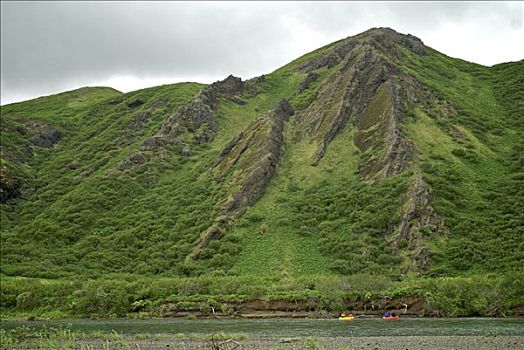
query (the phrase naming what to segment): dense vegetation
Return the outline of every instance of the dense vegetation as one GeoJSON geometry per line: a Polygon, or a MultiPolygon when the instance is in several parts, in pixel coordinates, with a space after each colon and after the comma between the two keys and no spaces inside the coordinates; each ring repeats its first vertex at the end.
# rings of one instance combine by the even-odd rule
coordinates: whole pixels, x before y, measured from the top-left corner
{"type": "Polygon", "coordinates": [[[242,303],[258,300],[267,306],[257,311],[265,311],[268,315],[275,311],[305,311],[314,316],[330,316],[344,310],[356,310],[370,314],[379,313],[385,309],[402,308],[402,303],[410,303],[415,310],[408,310],[412,314],[431,316],[509,316],[513,309],[522,305],[523,273],[504,277],[493,275],[420,279],[412,278],[401,281],[392,281],[386,277],[361,274],[356,274],[349,277],[337,276],[309,276],[282,278],[247,275],[241,276],[204,276],[189,278],[163,278],[123,276],[94,280],[54,280],[19,278],[8,278],[3,281],[1,295],[3,315],[35,315],[52,318],[63,317],[162,317],[184,312],[195,315],[212,315],[232,316],[242,311],[242,303]]]}
{"type": "Polygon", "coordinates": [[[2,179],[1,232],[2,313],[36,313],[49,316],[126,315],[132,312],[160,315],[164,304],[202,302],[201,307],[231,308],[227,302],[269,298],[296,300],[315,298],[317,309],[342,310],[348,297],[373,298],[414,295],[423,299],[430,309],[449,315],[504,315],[524,304],[522,278],[524,213],[522,209],[524,185],[523,102],[524,61],[485,67],[448,57],[432,50],[422,57],[407,50],[392,59],[398,67],[439,94],[434,113],[417,107],[407,110],[403,130],[419,151],[411,169],[375,184],[362,179],[357,168],[366,156],[353,143],[354,130],[347,126],[334,138],[318,166],[310,165],[316,144],[304,139],[296,140],[295,119],[314,100],[323,83],[331,78],[335,67],[319,68],[315,82],[299,89],[306,76],[298,67],[329,52],[337,42],[306,55],[257,81],[254,91],[245,91],[234,99],[220,98],[216,115],[221,129],[210,143],[201,143],[188,132],[183,142],[157,152],[144,152],[144,159],[133,158],[143,141],[160,130],[165,120],[194,98],[204,86],[192,83],[168,85],[122,94],[110,88],[88,88],[1,107],[1,175],[2,179]],[[296,115],[285,124],[283,158],[264,195],[230,226],[222,238],[210,242],[195,261],[187,259],[199,237],[222,212],[217,200],[231,194],[215,178],[209,166],[236,135],[284,98],[290,101],[296,115]],[[404,195],[415,172],[419,172],[434,193],[433,206],[450,233],[436,238],[430,231],[422,233],[431,253],[431,266],[416,279],[406,265],[407,241],[403,239],[395,250],[385,237],[401,220],[404,195]],[[440,105],[451,104],[456,113],[446,118],[437,112],[440,105]]]}
{"type": "Polygon", "coordinates": [[[524,213],[521,209],[524,197],[524,178],[522,113],[524,109],[522,103],[523,92],[518,83],[524,81],[524,61],[496,66],[489,68],[450,58],[435,52],[421,60],[409,54],[405,68],[454,103],[457,109],[456,119],[449,120],[433,118],[417,110],[406,129],[424,152],[419,166],[437,194],[435,205],[438,212],[446,218],[452,234],[440,250],[436,251],[438,255],[435,273],[445,273],[477,270],[482,271],[521,270],[524,248],[524,213]]]}

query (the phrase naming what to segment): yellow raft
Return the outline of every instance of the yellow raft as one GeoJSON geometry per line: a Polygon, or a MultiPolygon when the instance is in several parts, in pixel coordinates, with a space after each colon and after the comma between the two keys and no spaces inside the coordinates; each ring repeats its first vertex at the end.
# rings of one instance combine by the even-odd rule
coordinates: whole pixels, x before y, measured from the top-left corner
{"type": "Polygon", "coordinates": [[[349,321],[354,320],[355,317],[352,315],[341,315],[340,317],[339,315],[339,320],[344,321],[349,321]]]}

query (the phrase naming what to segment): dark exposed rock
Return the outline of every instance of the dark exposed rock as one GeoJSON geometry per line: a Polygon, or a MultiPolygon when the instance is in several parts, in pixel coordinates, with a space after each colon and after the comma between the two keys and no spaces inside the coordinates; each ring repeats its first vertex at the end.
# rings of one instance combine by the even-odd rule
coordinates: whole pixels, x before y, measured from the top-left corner
{"type": "Polygon", "coordinates": [[[280,101],[275,107],[272,112],[275,116],[284,120],[284,121],[288,121],[290,116],[294,115],[294,111],[292,106],[290,105],[288,101],[284,99],[284,100],[280,101]]]}
{"type": "Polygon", "coordinates": [[[230,100],[230,101],[235,103],[239,105],[245,105],[246,103],[246,101],[241,98],[237,96],[233,96],[227,99],[230,100]]]}
{"type": "Polygon", "coordinates": [[[192,155],[192,153],[190,149],[186,146],[187,147],[182,148],[179,152],[180,155],[184,157],[191,157],[192,155]]]}
{"type": "Polygon", "coordinates": [[[21,193],[21,184],[19,179],[15,177],[13,173],[2,163],[0,166],[0,203],[6,203],[8,200],[19,197],[21,193]]]}
{"type": "MultiPolygon", "coordinates": [[[[426,50],[422,42],[417,38],[400,34],[388,29],[374,29],[343,41],[323,56],[305,63],[298,68],[311,75],[317,68],[326,67],[340,58],[329,79],[320,86],[315,99],[295,120],[296,131],[295,140],[306,138],[317,144],[317,150],[311,165],[317,165],[324,155],[329,144],[340,131],[347,127],[354,127],[354,142],[362,154],[359,171],[363,178],[377,182],[402,172],[409,168],[416,152],[414,144],[403,133],[403,122],[405,109],[417,106],[443,117],[450,118],[457,114],[454,109],[447,101],[442,102],[432,90],[424,86],[412,77],[400,71],[391,59],[402,55],[402,49],[407,49],[418,55],[424,55],[426,50]]],[[[409,270],[420,272],[429,266],[431,257],[428,248],[423,244],[422,232],[429,232],[433,234],[443,234],[447,232],[442,220],[431,207],[431,190],[418,173],[413,179],[405,198],[401,223],[387,234],[394,250],[399,249],[400,242],[406,241],[409,260],[409,270]]]]}
{"type": "Polygon", "coordinates": [[[205,248],[211,241],[215,240],[220,239],[229,228],[232,223],[232,219],[227,216],[221,216],[216,218],[213,224],[203,232],[201,234],[197,243],[196,249],[193,250],[191,254],[187,258],[188,261],[198,259],[201,249],[205,248]]]}
{"type": "Polygon", "coordinates": [[[325,55],[312,60],[307,62],[299,67],[299,69],[307,72],[311,72],[325,67],[327,68],[331,68],[337,65],[342,59],[337,53],[336,51],[331,51],[325,55]]]}
{"type": "Polygon", "coordinates": [[[144,104],[145,102],[144,100],[140,99],[134,99],[134,100],[128,103],[127,106],[130,108],[136,108],[144,104]]]}
{"type": "Polygon", "coordinates": [[[390,57],[399,57],[401,54],[401,48],[407,49],[418,55],[426,55],[426,49],[422,41],[417,37],[410,35],[404,35],[388,28],[374,28],[355,36],[343,40],[324,55],[309,61],[299,66],[299,70],[307,72],[311,72],[323,67],[330,68],[339,64],[356,49],[358,49],[363,46],[369,46],[390,57]]]}
{"type": "Polygon", "coordinates": [[[92,174],[94,173],[95,169],[94,167],[88,167],[88,168],[82,171],[76,178],[77,180],[88,177],[92,174]]]}
{"type": "Polygon", "coordinates": [[[50,148],[57,142],[61,139],[61,133],[56,130],[48,126],[44,126],[32,139],[33,144],[37,146],[46,148],[50,148]]]}
{"type": "Polygon", "coordinates": [[[21,146],[21,151],[24,157],[25,158],[21,161],[25,161],[25,159],[31,158],[33,155],[33,150],[30,145],[26,144],[25,144],[21,146]]]}
{"type": "Polygon", "coordinates": [[[22,126],[23,125],[17,125],[16,130],[20,135],[26,135],[28,134],[28,130],[27,128],[22,126]]]}
{"type": "Polygon", "coordinates": [[[223,214],[236,216],[259,199],[275,172],[280,159],[283,142],[283,131],[284,123],[294,111],[287,101],[282,101],[271,111],[259,117],[253,122],[238,136],[233,139],[234,143],[229,144],[219,157],[220,161],[215,161],[213,172],[219,182],[228,183],[228,188],[241,188],[223,201],[223,214]]]}
{"type": "Polygon", "coordinates": [[[309,86],[319,78],[319,74],[316,72],[309,72],[304,79],[299,85],[297,91],[299,93],[303,92],[304,90],[308,89],[309,86]]]}
{"type": "MultiPolygon", "coordinates": [[[[190,102],[178,109],[176,113],[168,115],[158,132],[142,141],[139,147],[141,151],[161,152],[175,145],[186,144],[184,148],[174,150],[179,154],[185,157],[193,155],[189,145],[196,140],[201,145],[212,141],[219,130],[219,124],[215,115],[218,104],[219,98],[225,98],[238,103],[244,103],[238,94],[242,93],[244,84],[240,78],[231,75],[222,81],[218,81],[202,89],[190,102]],[[188,139],[187,132],[192,133],[192,139],[188,139]]],[[[165,105],[165,101],[158,101],[147,110],[138,112],[128,126],[127,133],[119,138],[121,144],[134,140],[138,131],[146,124],[155,109],[165,105]]],[[[120,169],[126,169],[140,163],[129,162],[129,159],[116,167],[120,169]]],[[[135,105],[140,101],[140,105],[145,102],[141,100],[131,102],[135,105]]]]}
{"type": "Polygon", "coordinates": [[[144,140],[140,145],[140,149],[143,150],[147,150],[154,151],[162,149],[166,147],[170,142],[164,137],[159,135],[155,135],[144,140]]]}
{"type": "Polygon", "coordinates": [[[386,80],[398,71],[394,66],[380,56],[375,49],[368,45],[361,45],[352,50],[336,69],[331,78],[319,88],[316,98],[300,116],[297,120],[297,138],[308,136],[317,142],[318,148],[311,165],[316,165],[324,156],[327,146],[333,139],[346,125],[351,118],[358,124],[361,115],[367,107],[379,86],[386,80]]]}
{"type": "Polygon", "coordinates": [[[33,152],[32,147],[26,144],[24,144],[20,146],[20,151],[22,151],[16,154],[9,148],[6,147],[2,145],[0,145],[0,152],[5,159],[16,164],[21,164],[23,163],[33,156],[33,152]]]}
{"type": "Polygon", "coordinates": [[[199,144],[204,144],[210,142],[214,137],[217,131],[218,130],[216,130],[218,126],[208,127],[208,125],[207,124],[203,124],[196,130],[195,134],[195,138],[199,144]]]}
{"type": "Polygon", "coordinates": [[[20,197],[23,194],[29,193],[29,189],[27,186],[27,182],[24,177],[22,168],[17,168],[16,165],[21,165],[28,161],[33,155],[33,151],[34,147],[52,148],[62,137],[62,134],[49,125],[26,117],[22,117],[18,119],[16,124],[1,123],[1,132],[16,132],[22,136],[23,142],[17,145],[15,149],[8,148],[4,145],[0,145],[0,152],[2,156],[2,160],[7,160],[6,164],[0,165],[0,203],[4,203],[8,200],[20,197]]]}
{"type": "Polygon", "coordinates": [[[426,48],[420,39],[410,34],[406,35],[397,32],[389,28],[374,28],[353,37],[358,40],[363,40],[374,46],[389,56],[397,56],[400,54],[399,47],[407,49],[418,55],[426,55],[426,48]]]}
{"type": "Polygon", "coordinates": [[[230,75],[225,79],[211,84],[210,89],[215,91],[216,93],[224,95],[229,96],[242,92],[243,87],[243,83],[241,78],[233,76],[234,75],[230,75]]]}
{"type": "Polygon", "coordinates": [[[430,188],[419,173],[416,173],[412,179],[403,208],[403,214],[399,225],[391,241],[391,244],[394,250],[398,250],[402,240],[406,240],[408,244],[407,248],[412,271],[421,272],[427,269],[430,263],[430,253],[425,245],[422,231],[425,230],[428,235],[442,235],[448,232],[443,221],[437,214],[431,206],[433,195],[430,188]]]}
{"type": "Polygon", "coordinates": [[[77,160],[71,162],[67,164],[66,164],[65,168],[69,170],[76,170],[78,168],[79,164],[77,160]]]}
{"type": "Polygon", "coordinates": [[[150,118],[152,113],[151,109],[146,111],[142,111],[135,114],[133,118],[129,123],[127,128],[135,132],[141,130],[150,118]]]}
{"type": "Polygon", "coordinates": [[[109,105],[116,105],[122,102],[120,99],[110,99],[112,100],[108,100],[106,103],[109,105]]]}
{"type": "MultiPolygon", "coordinates": [[[[395,32],[389,29],[374,29],[360,35],[347,39],[329,52],[343,58],[327,81],[318,89],[316,98],[300,116],[296,121],[297,134],[295,140],[308,136],[317,143],[318,147],[311,164],[316,166],[323,157],[329,144],[340,131],[350,122],[355,128],[355,143],[362,152],[382,153],[380,157],[370,157],[360,165],[361,175],[366,178],[378,180],[400,173],[408,167],[414,152],[413,145],[403,134],[402,125],[406,103],[411,107],[428,99],[428,93],[423,91],[415,79],[401,72],[387,57],[391,57],[391,51],[400,54],[399,47],[406,48],[423,55],[425,49],[421,41],[414,37],[409,37],[395,32]]],[[[313,62],[306,62],[301,68],[312,74],[313,62]]],[[[321,60],[314,64],[325,62],[321,60]]]]}
{"type": "MultiPolygon", "coordinates": [[[[361,163],[360,168],[361,174],[365,177],[380,180],[398,174],[407,169],[414,153],[414,148],[413,143],[404,136],[402,129],[402,122],[404,115],[404,110],[403,87],[397,76],[392,77],[381,85],[372,99],[367,109],[361,114],[356,122],[357,131],[355,137],[355,143],[362,151],[366,151],[370,147],[377,144],[382,144],[383,154],[377,161],[361,163]]],[[[412,78],[406,76],[402,78],[402,82],[408,81],[412,78]]]]}
{"type": "Polygon", "coordinates": [[[266,81],[266,79],[265,75],[262,75],[251,79],[244,82],[243,87],[243,92],[245,92],[250,95],[249,96],[253,97],[257,95],[260,84],[266,81]]]}
{"type": "Polygon", "coordinates": [[[178,129],[171,126],[174,124],[175,126],[182,125],[188,130],[195,133],[204,123],[206,127],[215,131],[218,131],[218,122],[215,117],[213,109],[209,105],[202,102],[198,100],[191,102],[180,110],[181,111],[172,118],[176,119],[172,125],[168,119],[168,124],[164,125],[161,131],[163,133],[170,136],[176,136],[178,129]]]}
{"type": "Polygon", "coordinates": [[[139,153],[132,155],[128,160],[134,164],[141,164],[145,163],[146,159],[146,158],[143,154],[139,153]]]}
{"type": "Polygon", "coordinates": [[[185,130],[195,133],[203,126],[206,130],[205,135],[202,139],[206,142],[211,141],[218,130],[219,126],[214,113],[217,106],[219,96],[229,97],[233,98],[236,94],[241,93],[243,84],[240,78],[230,75],[225,80],[213,83],[202,90],[192,101],[182,108],[175,114],[170,116],[163,125],[159,133],[173,139],[185,130]]]}
{"type": "Polygon", "coordinates": [[[226,146],[222,151],[218,157],[212,162],[212,166],[213,168],[217,166],[232,150],[239,142],[240,140],[244,138],[244,134],[245,133],[241,132],[233,138],[226,146]]]}
{"type": "Polygon", "coordinates": [[[118,167],[117,165],[118,170],[125,170],[131,168],[136,165],[144,164],[145,163],[147,159],[145,155],[141,153],[137,153],[132,155],[126,159],[120,162],[119,161],[118,167]]]}
{"type": "Polygon", "coordinates": [[[201,234],[195,248],[189,258],[196,259],[201,251],[211,240],[219,238],[229,227],[234,220],[244,213],[248,206],[252,205],[262,196],[275,173],[281,157],[281,150],[284,142],[283,135],[284,123],[293,113],[293,109],[287,101],[283,100],[272,110],[261,115],[249,125],[246,129],[231,140],[218,157],[213,161],[211,171],[217,181],[225,188],[231,189],[229,193],[218,201],[220,208],[220,215],[215,221],[213,225],[201,234]]]}
{"type": "Polygon", "coordinates": [[[170,136],[171,139],[176,138],[176,136],[185,131],[187,129],[181,125],[179,119],[180,118],[176,115],[172,114],[167,117],[167,118],[163,124],[159,133],[158,134],[154,136],[162,137],[167,139],[170,136]]]}
{"type": "Polygon", "coordinates": [[[225,80],[216,82],[206,87],[194,98],[186,105],[182,107],[174,114],[169,115],[161,127],[158,133],[153,136],[148,138],[141,143],[140,149],[145,150],[158,151],[166,148],[174,144],[178,144],[182,142],[181,135],[187,131],[193,133],[195,140],[201,144],[207,143],[213,140],[219,129],[219,124],[215,114],[219,97],[224,97],[238,102],[241,99],[236,95],[242,92],[243,88],[243,83],[241,79],[230,75],[225,80]]]}

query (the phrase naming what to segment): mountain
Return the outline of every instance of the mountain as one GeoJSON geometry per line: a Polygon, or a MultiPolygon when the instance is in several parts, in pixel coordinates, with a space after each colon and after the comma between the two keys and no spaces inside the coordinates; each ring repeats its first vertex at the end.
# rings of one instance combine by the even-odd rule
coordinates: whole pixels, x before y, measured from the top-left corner
{"type": "Polygon", "coordinates": [[[403,276],[457,276],[519,273],[524,256],[524,214],[522,210],[524,185],[524,60],[487,67],[446,56],[424,45],[420,39],[380,27],[336,42],[303,56],[272,73],[245,81],[233,75],[210,85],[187,83],[160,86],[123,94],[110,88],[86,88],[1,107],[1,271],[2,275],[58,279],[121,276],[270,276],[277,277],[373,275],[402,280],[403,276]]]}

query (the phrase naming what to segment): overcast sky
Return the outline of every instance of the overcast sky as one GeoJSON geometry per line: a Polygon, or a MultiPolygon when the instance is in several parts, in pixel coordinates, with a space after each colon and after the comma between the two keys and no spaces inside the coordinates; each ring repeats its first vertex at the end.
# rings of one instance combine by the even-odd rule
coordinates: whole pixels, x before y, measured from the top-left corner
{"type": "Polygon", "coordinates": [[[524,59],[524,5],[518,2],[291,2],[161,2],[157,3],[125,2],[9,2],[1,1],[1,104],[9,103],[86,86],[110,86],[125,92],[149,86],[185,81],[209,83],[233,74],[246,79],[272,71],[303,54],[336,40],[359,33],[373,27],[390,27],[402,33],[410,33],[422,39],[425,44],[451,56],[486,65],[524,59]]]}

